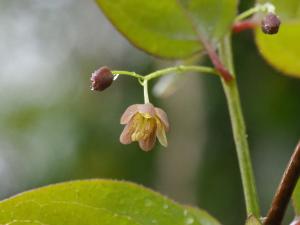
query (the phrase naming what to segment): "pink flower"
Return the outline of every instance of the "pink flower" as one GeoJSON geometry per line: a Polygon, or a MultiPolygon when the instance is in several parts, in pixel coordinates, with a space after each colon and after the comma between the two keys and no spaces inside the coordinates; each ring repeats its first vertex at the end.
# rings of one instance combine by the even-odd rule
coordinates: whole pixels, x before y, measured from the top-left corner
{"type": "Polygon", "coordinates": [[[166,133],[169,129],[169,124],[168,120],[167,115],[162,109],[154,107],[150,102],[146,104],[135,104],[128,107],[122,115],[120,123],[126,125],[120,137],[120,142],[123,144],[129,144],[135,141],[139,141],[139,145],[142,150],[147,151],[151,150],[154,146],[156,141],[156,136],[163,147],[167,147],[168,143],[167,142],[166,133]]]}

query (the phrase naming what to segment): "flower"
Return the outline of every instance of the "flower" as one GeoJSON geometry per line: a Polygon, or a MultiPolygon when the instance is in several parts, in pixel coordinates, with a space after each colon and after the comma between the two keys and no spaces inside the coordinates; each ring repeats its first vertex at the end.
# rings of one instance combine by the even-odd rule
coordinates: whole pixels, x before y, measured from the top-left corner
{"type": "Polygon", "coordinates": [[[113,80],[113,75],[111,71],[108,67],[104,66],[100,68],[93,73],[90,79],[92,82],[92,90],[98,91],[102,91],[109,87],[112,84],[113,80]]]}
{"type": "Polygon", "coordinates": [[[129,144],[135,141],[139,141],[139,145],[142,150],[147,151],[151,150],[154,146],[156,141],[156,136],[163,147],[167,147],[168,143],[167,142],[166,133],[169,129],[169,124],[168,120],[167,115],[162,109],[154,107],[150,102],[146,104],[135,104],[128,107],[122,115],[120,123],[126,125],[120,137],[120,142],[123,144],[129,144]]]}

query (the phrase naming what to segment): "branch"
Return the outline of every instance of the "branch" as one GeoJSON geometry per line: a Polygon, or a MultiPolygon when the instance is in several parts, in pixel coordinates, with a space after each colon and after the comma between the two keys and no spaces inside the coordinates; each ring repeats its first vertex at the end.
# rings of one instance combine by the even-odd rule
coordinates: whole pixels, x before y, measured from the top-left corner
{"type": "Polygon", "coordinates": [[[297,183],[298,178],[300,173],[300,140],[294,152],[284,173],[281,181],[272,202],[271,207],[264,222],[264,225],[280,225],[284,216],[286,209],[294,189],[297,183]]]}

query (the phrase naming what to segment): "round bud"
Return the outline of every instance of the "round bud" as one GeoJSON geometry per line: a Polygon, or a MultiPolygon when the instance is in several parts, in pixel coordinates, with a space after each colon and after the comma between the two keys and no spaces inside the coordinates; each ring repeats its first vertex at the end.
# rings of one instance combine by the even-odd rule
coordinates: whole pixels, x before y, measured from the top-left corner
{"type": "Polygon", "coordinates": [[[102,91],[109,87],[112,84],[113,80],[113,75],[108,67],[104,66],[94,72],[91,77],[92,85],[92,90],[98,91],[102,91]]]}
{"type": "Polygon", "coordinates": [[[279,17],[272,13],[268,13],[264,18],[262,21],[261,25],[262,31],[266,34],[276,34],[278,32],[281,22],[279,18],[279,17]]]}

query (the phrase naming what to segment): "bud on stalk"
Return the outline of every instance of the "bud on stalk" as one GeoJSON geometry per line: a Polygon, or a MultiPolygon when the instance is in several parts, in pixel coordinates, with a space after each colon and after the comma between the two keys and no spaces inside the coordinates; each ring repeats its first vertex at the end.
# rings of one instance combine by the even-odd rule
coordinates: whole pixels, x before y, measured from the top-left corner
{"type": "Polygon", "coordinates": [[[278,32],[281,22],[279,18],[279,17],[272,13],[268,13],[262,21],[261,25],[262,31],[266,34],[274,34],[278,33],[278,32]]]}
{"type": "Polygon", "coordinates": [[[109,87],[112,84],[113,80],[113,75],[111,71],[108,67],[104,66],[97,70],[93,73],[90,80],[92,81],[92,86],[91,90],[100,91],[102,91],[109,87]]]}

